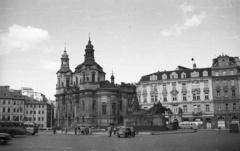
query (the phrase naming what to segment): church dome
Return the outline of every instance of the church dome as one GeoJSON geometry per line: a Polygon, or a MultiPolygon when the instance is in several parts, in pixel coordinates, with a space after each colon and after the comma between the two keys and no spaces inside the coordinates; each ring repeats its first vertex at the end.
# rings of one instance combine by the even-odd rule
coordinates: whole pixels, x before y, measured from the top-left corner
{"type": "Polygon", "coordinates": [[[92,46],[91,42],[89,38],[88,44],[86,46],[87,49],[93,49],[93,44],[92,46]]]}

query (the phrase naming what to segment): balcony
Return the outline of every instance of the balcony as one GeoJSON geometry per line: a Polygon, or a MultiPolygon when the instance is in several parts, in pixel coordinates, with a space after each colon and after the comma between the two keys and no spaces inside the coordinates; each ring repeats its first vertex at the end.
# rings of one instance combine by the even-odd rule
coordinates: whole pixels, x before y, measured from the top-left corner
{"type": "Polygon", "coordinates": [[[201,89],[200,91],[200,88],[192,88],[192,90],[193,94],[195,92],[200,93],[201,89]]]}
{"type": "Polygon", "coordinates": [[[187,92],[187,89],[185,88],[183,88],[181,92],[184,94],[188,93],[187,92]]]}
{"type": "Polygon", "coordinates": [[[151,95],[156,94],[158,94],[158,91],[156,90],[151,90],[150,93],[151,95]]]}
{"type": "Polygon", "coordinates": [[[204,93],[208,93],[209,92],[209,88],[208,87],[204,87],[206,88],[203,88],[204,93]]]}
{"type": "Polygon", "coordinates": [[[196,116],[201,116],[203,114],[202,111],[195,111],[191,113],[193,114],[191,115],[196,116]]]}

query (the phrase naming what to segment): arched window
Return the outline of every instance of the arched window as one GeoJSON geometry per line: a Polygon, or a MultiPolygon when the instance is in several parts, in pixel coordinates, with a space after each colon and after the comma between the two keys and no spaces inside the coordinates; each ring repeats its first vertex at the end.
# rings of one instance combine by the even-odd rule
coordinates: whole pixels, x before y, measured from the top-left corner
{"type": "Polygon", "coordinates": [[[102,104],[102,115],[106,115],[107,109],[106,103],[104,101],[102,104]]]}
{"type": "Polygon", "coordinates": [[[83,99],[82,104],[82,109],[84,112],[85,108],[85,101],[83,99]]]}
{"type": "Polygon", "coordinates": [[[122,100],[120,100],[119,109],[122,110],[122,100]]]}
{"type": "Polygon", "coordinates": [[[95,82],[95,73],[93,71],[92,76],[92,82],[95,82]]]}
{"type": "Polygon", "coordinates": [[[76,77],[76,81],[75,79],[76,82],[76,85],[78,85],[78,77],[76,77]]]}
{"type": "Polygon", "coordinates": [[[117,107],[116,109],[116,103],[114,101],[112,104],[112,114],[115,115],[116,115],[116,111],[117,107]]]}
{"type": "Polygon", "coordinates": [[[83,73],[83,82],[85,82],[85,73],[83,73]]]}
{"type": "Polygon", "coordinates": [[[95,110],[96,106],[96,101],[94,99],[92,105],[92,110],[95,110]]]}

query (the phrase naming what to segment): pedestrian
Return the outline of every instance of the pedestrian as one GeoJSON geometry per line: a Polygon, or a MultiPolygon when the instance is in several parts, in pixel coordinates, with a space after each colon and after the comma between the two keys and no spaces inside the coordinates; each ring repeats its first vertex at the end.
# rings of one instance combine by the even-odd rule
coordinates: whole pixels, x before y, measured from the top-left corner
{"type": "Polygon", "coordinates": [[[90,126],[89,128],[89,135],[93,134],[92,133],[92,130],[90,126]]]}
{"type": "Polygon", "coordinates": [[[56,127],[53,127],[52,130],[53,130],[53,134],[57,133],[56,132],[56,127]]]}
{"type": "Polygon", "coordinates": [[[115,125],[113,131],[114,131],[114,135],[116,135],[117,128],[116,127],[115,125]]]}
{"type": "Polygon", "coordinates": [[[81,134],[84,135],[84,127],[81,127],[81,134]]]}
{"type": "Polygon", "coordinates": [[[218,127],[218,132],[222,133],[221,132],[221,126],[218,127]]]}
{"type": "Polygon", "coordinates": [[[75,135],[77,135],[77,126],[74,126],[75,131],[75,135]]]}
{"type": "Polygon", "coordinates": [[[80,127],[79,125],[78,128],[78,134],[81,134],[80,127]]]}
{"type": "Polygon", "coordinates": [[[111,130],[111,127],[109,125],[108,130],[108,134],[111,138],[111,132],[112,134],[111,130]]]}
{"type": "Polygon", "coordinates": [[[66,126],[65,128],[65,133],[66,135],[68,130],[66,126]]]}

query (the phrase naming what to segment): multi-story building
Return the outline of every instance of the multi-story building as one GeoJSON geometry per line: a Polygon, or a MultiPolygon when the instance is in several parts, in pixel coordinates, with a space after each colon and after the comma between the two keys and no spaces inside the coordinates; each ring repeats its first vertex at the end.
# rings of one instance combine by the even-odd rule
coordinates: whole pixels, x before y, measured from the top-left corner
{"type": "Polygon", "coordinates": [[[214,123],[213,120],[214,115],[213,104],[212,89],[211,68],[196,68],[195,62],[193,69],[191,69],[180,66],[175,70],[171,71],[156,72],[148,75],[142,76],[141,79],[137,85],[137,95],[140,105],[142,109],[148,109],[153,106],[154,103],[161,102],[163,106],[170,109],[172,111],[168,114],[166,114],[167,121],[170,122],[195,121],[202,123],[204,128],[212,128],[214,123]]]}
{"type": "Polygon", "coordinates": [[[46,102],[39,101],[27,96],[23,95],[22,96],[21,90],[13,90],[8,86],[0,86],[0,121],[23,121],[36,122],[40,127],[41,128],[45,128],[50,127],[53,125],[54,121],[54,109],[51,104],[49,104],[46,102]]]}
{"type": "Polygon", "coordinates": [[[19,90],[13,90],[8,86],[0,86],[0,121],[20,121],[23,119],[24,115],[24,107],[25,103],[24,102],[24,98],[19,90]]]}
{"type": "Polygon", "coordinates": [[[38,101],[27,96],[23,96],[25,97],[25,111],[24,113],[25,117],[24,121],[33,122],[37,123],[39,126],[39,128],[45,129],[53,126],[54,124],[54,109],[51,104],[50,104],[46,102],[38,101]]]}
{"type": "Polygon", "coordinates": [[[213,95],[214,105],[215,115],[214,117],[215,125],[224,128],[229,128],[229,123],[231,122],[235,122],[239,123],[240,117],[240,103],[239,105],[240,97],[240,64],[239,57],[230,57],[226,55],[220,55],[220,56],[214,59],[213,58],[212,71],[212,79],[213,95]]]}
{"type": "Polygon", "coordinates": [[[22,95],[24,95],[32,98],[36,100],[46,102],[47,100],[46,96],[44,94],[37,92],[33,92],[35,91],[31,88],[27,87],[22,87],[21,90],[22,95]]]}
{"type": "Polygon", "coordinates": [[[100,65],[95,62],[93,45],[91,44],[90,37],[85,50],[84,62],[76,67],[74,72],[72,72],[69,66],[69,57],[65,49],[61,59],[61,67],[59,71],[57,71],[56,97],[57,119],[56,124],[61,127],[65,127],[78,124],[78,125],[82,125],[105,126],[112,122],[116,124],[120,124],[124,122],[124,116],[126,116],[128,112],[131,112],[131,106],[136,96],[136,91],[134,86],[132,87],[126,84],[119,85],[115,84],[113,74],[111,77],[111,82],[105,79],[105,73],[100,65]]]}

